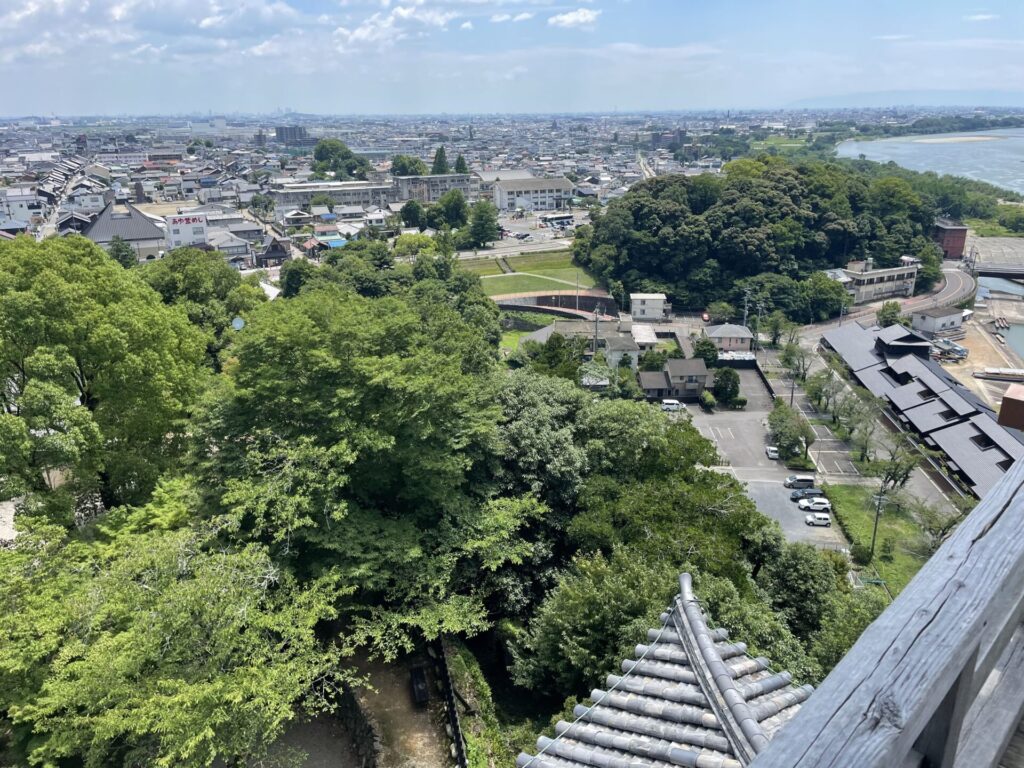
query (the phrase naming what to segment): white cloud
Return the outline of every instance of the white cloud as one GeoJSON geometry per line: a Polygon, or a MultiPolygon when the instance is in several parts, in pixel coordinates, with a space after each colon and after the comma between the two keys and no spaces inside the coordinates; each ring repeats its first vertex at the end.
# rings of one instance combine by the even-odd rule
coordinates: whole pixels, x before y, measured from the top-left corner
{"type": "Polygon", "coordinates": [[[979,13],[976,14],[964,16],[964,20],[970,22],[982,22],[996,20],[1000,18],[999,15],[987,13],[979,13]]]}
{"type": "Polygon", "coordinates": [[[490,21],[496,23],[500,23],[510,21],[512,18],[511,14],[505,13],[499,13],[491,16],[490,21]]]}
{"type": "Polygon", "coordinates": [[[880,41],[900,41],[910,39],[912,35],[906,34],[886,34],[875,36],[872,39],[880,41]]]}
{"type": "Polygon", "coordinates": [[[472,21],[467,20],[460,25],[460,29],[465,30],[472,30],[474,25],[473,25],[472,21]]]}
{"type": "Polygon", "coordinates": [[[578,28],[592,26],[603,11],[583,8],[577,10],[555,15],[548,18],[548,25],[566,28],[578,28]]]}
{"type": "Polygon", "coordinates": [[[533,18],[534,14],[531,12],[522,12],[514,16],[512,20],[514,22],[519,22],[526,21],[533,18]]]}

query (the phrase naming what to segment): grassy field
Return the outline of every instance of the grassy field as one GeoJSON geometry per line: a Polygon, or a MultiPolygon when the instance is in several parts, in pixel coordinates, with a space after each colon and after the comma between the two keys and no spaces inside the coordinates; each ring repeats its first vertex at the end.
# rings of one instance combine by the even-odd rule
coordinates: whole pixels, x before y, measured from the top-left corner
{"type": "Polygon", "coordinates": [[[520,338],[530,333],[530,331],[518,330],[510,330],[502,333],[502,336],[499,345],[501,349],[505,349],[511,351],[515,350],[518,346],[520,338]]]}
{"type": "Polygon", "coordinates": [[[491,258],[482,259],[464,260],[459,260],[459,267],[464,270],[480,276],[496,275],[502,274],[502,270],[498,265],[496,260],[491,258]]]}
{"type": "Polygon", "coordinates": [[[511,274],[497,277],[489,277],[481,282],[487,295],[491,296],[503,294],[531,292],[536,291],[556,291],[572,289],[564,283],[551,280],[545,277],[537,277],[528,275],[511,274]]]}
{"type": "Polygon", "coordinates": [[[1015,232],[1003,226],[994,219],[965,218],[964,223],[973,230],[976,235],[980,237],[1024,237],[1024,233],[1019,232],[1015,232]]]}
{"type": "MultiPolygon", "coordinates": [[[[916,547],[922,535],[917,523],[906,513],[887,505],[880,517],[874,558],[868,568],[875,570],[893,595],[901,591],[926,561],[916,553],[916,547]],[[890,560],[883,555],[883,543],[890,538],[895,546],[890,560]]],[[[860,544],[870,547],[874,516],[873,487],[846,485],[828,485],[825,490],[834,507],[835,516],[842,521],[843,528],[851,540],[851,544],[860,544]]]]}
{"type": "Polygon", "coordinates": [[[515,271],[531,273],[566,281],[575,285],[578,274],[580,288],[595,286],[595,282],[591,276],[573,264],[571,252],[567,250],[560,251],[531,253],[507,258],[508,265],[515,271]]]}
{"type": "Polygon", "coordinates": [[[805,138],[793,138],[780,135],[770,135],[763,141],[751,141],[750,145],[752,151],[763,151],[770,147],[774,147],[781,153],[798,149],[804,147],[807,143],[805,138]]]}

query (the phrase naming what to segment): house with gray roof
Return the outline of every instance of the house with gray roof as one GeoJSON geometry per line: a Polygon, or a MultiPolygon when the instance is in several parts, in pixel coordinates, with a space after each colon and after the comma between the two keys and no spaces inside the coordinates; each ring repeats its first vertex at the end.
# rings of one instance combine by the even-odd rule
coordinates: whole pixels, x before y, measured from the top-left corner
{"type": "Polygon", "coordinates": [[[107,250],[114,237],[118,237],[132,247],[139,261],[159,258],[166,248],[166,231],[152,219],[130,203],[118,204],[110,202],[81,234],[107,250]]]}
{"type": "Polygon", "coordinates": [[[653,400],[668,398],[683,400],[696,400],[711,383],[712,377],[702,357],[683,359],[668,359],[661,371],[639,371],[638,376],[639,385],[648,399],[653,400]]]}
{"type": "Polygon", "coordinates": [[[607,676],[605,688],[591,691],[589,706],[579,705],[574,709],[572,722],[557,722],[554,737],[540,736],[534,754],[520,753],[516,768],[669,768],[676,765],[697,768],[745,768],[770,742],[813,692],[811,686],[795,684],[789,672],[775,672],[766,658],[750,658],[745,643],[731,642],[725,629],[711,629],[694,591],[689,573],[680,575],[680,591],[667,612],[661,615],[661,626],[647,630],[647,642],[636,646],[634,658],[622,661],[620,673],[607,676]]]}
{"type": "Polygon", "coordinates": [[[726,323],[718,325],[707,326],[702,329],[702,335],[712,341],[718,350],[723,352],[740,351],[750,351],[752,347],[753,335],[747,326],[726,323]]]}

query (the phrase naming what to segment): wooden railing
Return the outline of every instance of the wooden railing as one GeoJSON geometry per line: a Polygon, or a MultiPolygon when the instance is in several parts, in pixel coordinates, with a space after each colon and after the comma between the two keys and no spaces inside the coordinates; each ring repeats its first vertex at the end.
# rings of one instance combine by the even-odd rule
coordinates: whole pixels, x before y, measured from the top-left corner
{"type": "Polygon", "coordinates": [[[878,619],[866,631],[795,716],[751,764],[753,768],[988,768],[997,765],[1024,712],[1024,537],[1024,462],[1018,462],[978,505],[878,619]]]}

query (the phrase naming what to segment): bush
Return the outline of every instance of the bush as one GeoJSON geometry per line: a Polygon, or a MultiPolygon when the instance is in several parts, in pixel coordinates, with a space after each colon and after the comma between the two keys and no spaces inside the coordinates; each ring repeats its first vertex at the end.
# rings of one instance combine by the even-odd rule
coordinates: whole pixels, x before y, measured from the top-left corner
{"type": "Polygon", "coordinates": [[[711,391],[706,390],[701,393],[700,402],[701,407],[710,412],[717,406],[717,400],[711,391]]]}
{"type": "Polygon", "coordinates": [[[747,398],[742,396],[736,396],[730,404],[730,408],[735,409],[743,409],[747,404],[747,398]]]}
{"type": "Polygon", "coordinates": [[[868,545],[857,543],[851,544],[851,556],[854,562],[858,565],[865,566],[871,563],[872,559],[872,554],[868,545]]]}

